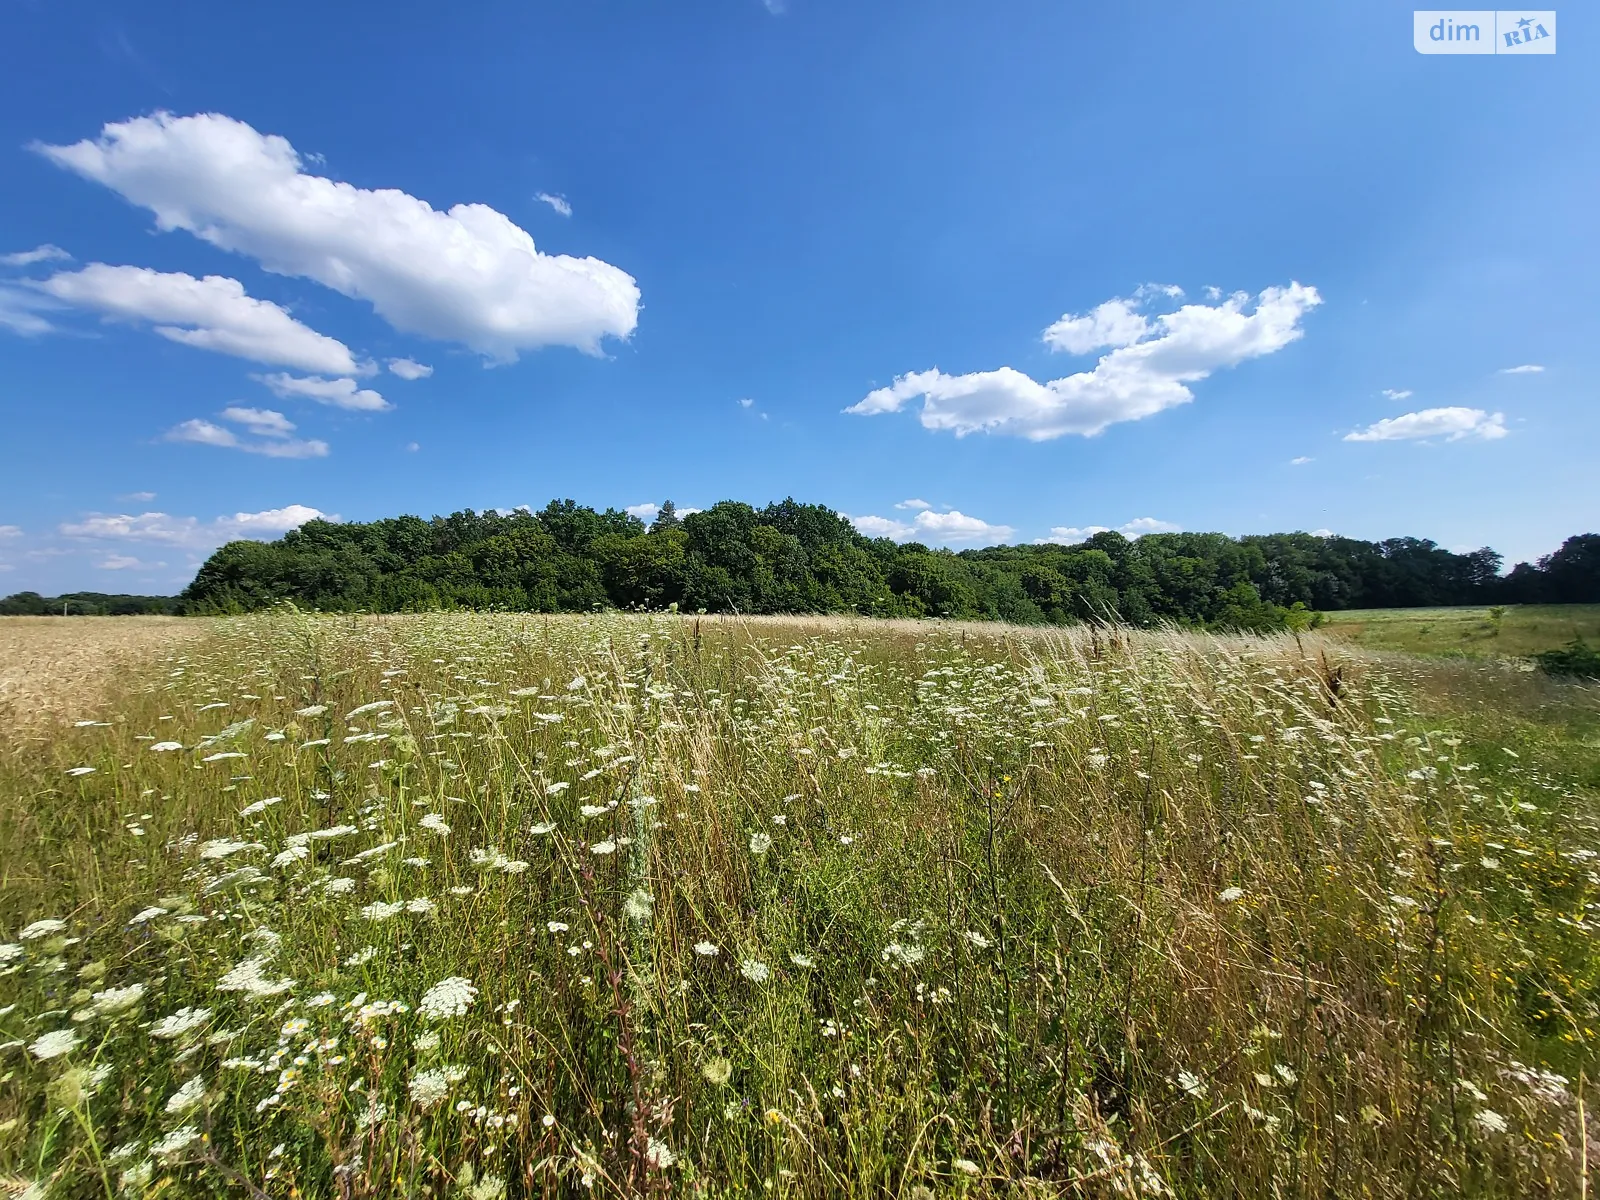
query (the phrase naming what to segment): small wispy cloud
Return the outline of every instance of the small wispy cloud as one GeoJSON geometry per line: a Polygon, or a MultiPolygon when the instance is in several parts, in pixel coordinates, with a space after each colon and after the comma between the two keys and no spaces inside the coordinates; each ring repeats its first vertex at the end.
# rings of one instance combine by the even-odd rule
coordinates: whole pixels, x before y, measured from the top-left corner
{"type": "Polygon", "coordinates": [[[52,244],[43,244],[31,250],[0,255],[0,265],[12,267],[21,267],[46,262],[71,260],[72,255],[63,249],[52,244]]]}
{"type": "Polygon", "coordinates": [[[1392,401],[1402,401],[1409,398],[1414,394],[1412,390],[1408,389],[1384,389],[1381,394],[1386,398],[1392,401]]]}
{"type": "Polygon", "coordinates": [[[1300,456],[1292,459],[1291,464],[1296,466],[1308,464],[1315,460],[1309,456],[1300,456]]]}
{"type": "Polygon", "coordinates": [[[433,368],[428,365],[422,364],[408,358],[396,358],[388,361],[387,366],[391,373],[407,381],[412,381],[430,377],[433,373],[433,368]]]}
{"type": "Polygon", "coordinates": [[[1035,544],[1049,544],[1076,545],[1099,533],[1116,532],[1133,540],[1148,534],[1177,532],[1181,531],[1181,525],[1151,517],[1142,517],[1131,520],[1116,528],[1094,525],[1086,527],[1052,527],[1049,537],[1037,539],[1035,544]]]}
{"type": "Polygon", "coordinates": [[[1544,365],[1536,364],[1525,364],[1502,369],[1497,373],[1510,375],[1542,373],[1545,369],[1544,365]]]}
{"type": "Polygon", "coordinates": [[[573,212],[571,204],[564,196],[545,192],[540,192],[535,195],[535,199],[547,205],[563,217],[570,217],[573,212]]]}
{"type": "Polygon", "coordinates": [[[187,420],[167,431],[164,437],[167,441],[233,449],[275,458],[298,459],[327,457],[329,445],[321,440],[303,440],[292,437],[297,426],[276,410],[231,406],[219,413],[222,420],[239,427],[259,440],[252,441],[242,438],[232,428],[199,418],[187,420]]]}
{"type": "Polygon", "coordinates": [[[1503,413],[1488,413],[1483,410],[1464,407],[1439,407],[1381,420],[1367,427],[1347,434],[1343,440],[1351,442],[1368,442],[1414,440],[1438,438],[1451,442],[1467,439],[1498,440],[1508,435],[1503,413]]]}

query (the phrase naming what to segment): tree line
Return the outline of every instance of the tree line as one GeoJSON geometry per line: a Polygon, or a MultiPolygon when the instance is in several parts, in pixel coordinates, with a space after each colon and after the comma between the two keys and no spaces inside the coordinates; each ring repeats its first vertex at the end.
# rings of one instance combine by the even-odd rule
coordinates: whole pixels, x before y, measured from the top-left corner
{"type": "Polygon", "coordinates": [[[828,507],[787,500],[758,509],[732,500],[681,517],[668,501],[649,525],[628,513],[554,500],[539,512],[464,511],[432,519],[404,516],[365,523],[310,522],[272,542],[236,541],[216,550],[179,597],[147,597],[81,592],[51,598],[27,591],[0,600],[0,615],[216,614],[255,611],[287,600],[308,609],[337,612],[454,609],[558,612],[612,607],[746,613],[840,612],[1058,623],[1117,619],[1139,625],[1171,622],[1195,627],[1270,630],[1297,624],[1319,610],[1477,604],[1600,602],[1600,534],[1575,535],[1554,553],[1501,575],[1502,557],[1490,548],[1456,554],[1426,539],[1397,538],[1374,542],[1304,533],[1234,536],[1211,533],[1165,533],[1130,540],[1115,532],[1101,532],[1076,545],[1033,544],[955,551],[864,536],[828,507]]]}
{"type": "Polygon", "coordinates": [[[1426,539],[1397,538],[1376,542],[1298,532],[1234,537],[1213,533],[1163,533],[1130,540],[1115,532],[1101,532],[1076,545],[1032,544],[953,551],[865,536],[830,508],[787,499],[760,509],[730,500],[681,516],[668,501],[649,525],[626,512],[555,500],[538,512],[463,511],[430,519],[404,516],[364,523],[310,522],[272,542],[237,541],[216,550],[177,601],[184,613],[252,612],[286,600],[305,608],[334,612],[463,609],[549,612],[620,608],[749,613],[819,612],[1062,623],[1117,619],[1139,625],[1172,622],[1192,627],[1272,630],[1303,623],[1313,612],[1353,608],[1529,603],[1600,602],[1600,534],[1579,534],[1551,555],[1501,575],[1502,557],[1490,548],[1456,554],[1426,539]]]}
{"type": "Polygon", "coordinates": [[[186,603],[178,597],[78,592],[48,597],[33,591],[22,591],[0,599],[0,615],[15,616],[74,616],[179,615],[186,611],[186,603]]]}

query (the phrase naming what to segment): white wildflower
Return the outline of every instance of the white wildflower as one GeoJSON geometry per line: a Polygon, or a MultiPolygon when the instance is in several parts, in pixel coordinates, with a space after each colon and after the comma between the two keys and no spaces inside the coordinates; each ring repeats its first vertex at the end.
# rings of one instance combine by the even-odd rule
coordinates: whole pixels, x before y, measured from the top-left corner
{"type": "Polygon", "coordinates": [[[254,850],[264,850],[265,846],[259,843],[239,841],[230,839],[218,839],[203,844],[200,848],[199,857],[203,860],[216,860],[223,859],[242,852],[254,850]]]}
{"type": "Polygon", "coordinates": [[[467,978],[452,976],[439,981],[424,993],[418,1005],[418,1011],[423,1017],[433,1020],[462,1016],[473,1003],[479,991],[467,978]]]}
{"type": "Polygon", "coordinates": [[[1243,889],[1237,886],[1231,886],[1218,893],[1218,899],[1225,903],[1232,903],[1242,899],[1245,893],[1243,889]]]}
{"type": "Polygon", "coordinates": [[[165,1112],[169,1114],[177,1114],[188,1111],[202,1102],[205,1096],[205,1084],[202,1077],[196,1076],[188,1081],[170,1096],[165,1105],[165,1112]]]}
{"type": "Polygon", "coordinates": [[[756,832],[749,839],[749,850],[756,855],[764,855],[773,845],[773,838],[764,832],[756,832]]]}
{"type": "Polygon", "coordinates": [[[451,827],[446,823],[441,815],[435,812],[429,812],[422,817],[419,822],[420,826],[433,832],[442,837],[450,833],[451,827]]]}
{"type": "Polygon", "coordinates": [[[748,958],[741,961],[740,972],[743,977],[751,982],[760,983],[767,981],[770,975],[770,969],[766,963],[756,959],[748,958]]]}
{"type": "Polygon", "coordinates": [[[41,1060],[52,1059],[68,1054],[78,1045],[80,1040],[76,1033],[69,1029],[64,1029],[47,1032],[34,1041],[28,1048],[30,1053],[36,1058],[41,1060]]]}
{"type": "Polygon", "coordinates": [[[108,989],[93,994],[93,1006],[96,1013],[103,1015],[110,1015],[123,1012],[136,1006],[142,1001],[146,990],[142,983],[134,983],[126,987],[108,989]]]}
{"type": "Polygon", "coordinates": [[[703,957],[716,957],[720,952],[720,948],[715,944],[709,941],[700,941],[694,945],[693,949],[696,954],[703,957]]]}
{"type": "Polygon", "coordinates": [[[265,956],[240,962],[222,977],[215,986],[217,991],[236,991],[260,997],[280,994],[293,988],[295,981],[288,978],[268,979],[262,971],[268,960],[265,956]]]}
{"type": "Polygon", "coordinates": [[[51,918],[34,921],[22,929],[18,935],[19,939],[25,941],[38,939],[54,933],[61,932],[67,928],[67,921],[51,918]]]}
{"type": "Polygon", "coordinates": [[[184,748],[181,742],[168,740],[156,742],[147,748],[152,752],[166,752],[179,751],[184,748]]]}
{"type": "Polygon", "coordinates": [[[150,1148],[151,1157],[166,1158],[177,1154],[201,1137],[199,1130],[193,1126],[184,1126],[170,1133],[150,1148]]]}
{"type": "Polygon", "coordinates": [[[415,1073],[408,1082],[408,1091],[412,1102],[425,1109],[435,1107],[448,1097],[450,1090],[450,1085],[443,1072],[435,1069],[429,1069],[415,1073]]]}
{"type": "Polygon", "coordinates": [[[211,1009],[184,1007],[175,1012],[152,1023],[149,1030],[152,1037],[165,1040],[173,1040],[206,1024],[212,1016],[211,1009]]]}

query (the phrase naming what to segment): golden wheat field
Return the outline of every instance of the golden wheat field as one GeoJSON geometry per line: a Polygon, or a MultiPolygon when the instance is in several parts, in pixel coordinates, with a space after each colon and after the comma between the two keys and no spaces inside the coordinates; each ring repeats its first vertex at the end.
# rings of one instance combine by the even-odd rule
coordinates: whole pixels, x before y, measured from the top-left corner
{"type": "Polygon", "coordinates": [[[663,616],[330,618],[288,613],[209,621],[21,620],[0,624],[5,733],[0,792],[0,1178],[16,1195],[328,1197],[720,1196],[1578,1196],[1588,1187],[1596,1020],[1600,719],[1594,692],[1486,663],[1421,661],[1308,637],[1236,638],[1107,629],[663,616]]]}

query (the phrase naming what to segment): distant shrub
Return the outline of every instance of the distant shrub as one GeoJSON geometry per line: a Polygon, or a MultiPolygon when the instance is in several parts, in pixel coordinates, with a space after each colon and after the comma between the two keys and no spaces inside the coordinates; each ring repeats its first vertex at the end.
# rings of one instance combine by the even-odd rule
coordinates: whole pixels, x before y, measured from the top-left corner
{"type": "Polygon", "coordinates": [[[1569,642],[1567,646],[1542,652],[1533,656],[1543,670],[1548,674],[1556,676],[1576,676],[1600,679],[1600,650],[1588,646],[1580,636],[1569,642]]]}

